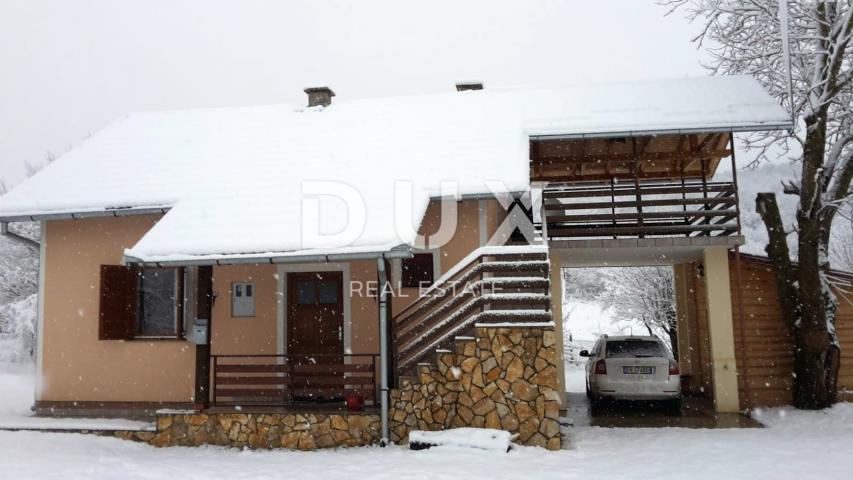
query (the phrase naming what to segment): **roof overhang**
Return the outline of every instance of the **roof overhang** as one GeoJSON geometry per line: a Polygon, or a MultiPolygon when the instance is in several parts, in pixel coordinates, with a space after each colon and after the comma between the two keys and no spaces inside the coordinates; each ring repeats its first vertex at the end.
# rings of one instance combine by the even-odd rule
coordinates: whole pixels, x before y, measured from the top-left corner
{"type": "Polygon", "coordinates": [[[379,250],[337,253],[315,254],[295,252],[276,252],[253,254],[231,254],[196,256],[184,256],[175,259],[159,258],[145,259],[125,254],[122,262],[127,265],[134,265],[142,267],[155,267],[160,268],[198,266],[213,266],[259,264],[319,263],[329,263],[364,260],[371,260],[382,258],[389,260],[395,259],[408,258],[413,256],[412,248],[407,245],[401,245],[388,250],[379,250]]]}
{"type": "Polygon", "coordinates": [[[609,138],[682,134],[711,133],[726,133],[730,132],[737,133],[765,131],[794,130],[794,124],[790,121],[776,123],[740,124],[699,126],[686,128],[665,128],[622,130],[606,130],[569,133],[537,133],[533,131],[529,132],[530,140],[550,140],[596,138],[609,138]]]}
{"type": "Polygon", "coordinates": [[[41,212],[35,211],[29,212],[13,213],[5,215],[0,215],[0,222],[26,222],[48,220],[75,219],[100,218],[107,217],[124,217],[136,215],[162,215],[167,213],[171,209],[171,205],[162,205],[158,206],[123,207],[85,210],[51,211],[41,212]]]}

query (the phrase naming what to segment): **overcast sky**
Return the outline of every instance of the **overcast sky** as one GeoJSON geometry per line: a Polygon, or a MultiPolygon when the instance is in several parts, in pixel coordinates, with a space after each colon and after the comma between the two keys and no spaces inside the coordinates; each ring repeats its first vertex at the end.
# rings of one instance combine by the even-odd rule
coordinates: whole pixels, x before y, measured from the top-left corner
{"type": "Polygon", "coordinates": [[[679,16],[664,17],[665,10],[650,0],[399,1],[281,1],[143,0],[135,1],[83,0],[0,0],[0,178],[13,185],[25,177],[25,163],[42,164],[50,154],[57,156],[123,114],[132,111],[275,103],[305,103],[304,86],[331,85],[340,99],[444,91],[460,80],[482,80],[489,85],[562,84],[704,75],[699,62],[702,55],[690,41],[696,30],[679,16]]]}

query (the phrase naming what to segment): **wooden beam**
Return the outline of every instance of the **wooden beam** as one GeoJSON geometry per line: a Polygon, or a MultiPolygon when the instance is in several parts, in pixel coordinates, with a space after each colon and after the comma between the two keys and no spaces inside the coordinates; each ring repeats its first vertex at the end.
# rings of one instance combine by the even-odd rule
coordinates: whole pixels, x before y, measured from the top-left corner
{"type": "MultiPolygon", "coordinates": [[[[731,149],[720,149],[707,152],[666,152],[655,152],[640,154],[636,156],[640,161],[689,159],[713,157],[728,157],[731,153],[731,149]]],[[[578,163],[605,162],[631,161],[635,159],[634,152],[625,153],[602,155],[593,157],[575,156],[569,155],[547,156],[540,157],[538,161],[578,163]]]]}

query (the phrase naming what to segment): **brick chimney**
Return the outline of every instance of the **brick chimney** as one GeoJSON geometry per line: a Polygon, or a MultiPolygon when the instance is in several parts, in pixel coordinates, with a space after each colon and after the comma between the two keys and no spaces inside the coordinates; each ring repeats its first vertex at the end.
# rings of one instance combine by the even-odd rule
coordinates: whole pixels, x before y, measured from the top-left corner
{"type": "Polygon", "coordinates": [[[462,82],[456,83],[456,90],[462,92],[462,91],[483,90],[484,87],[482,82],[473,81],[471,82],[462,82]]]}
{"type": "Polygon", "coordinates": [[[335,94],[329,87],[312,87],[304,89],[304,91],[308,96],[308,107],[323,106],[325,107],[330,105],[335,94]]]}

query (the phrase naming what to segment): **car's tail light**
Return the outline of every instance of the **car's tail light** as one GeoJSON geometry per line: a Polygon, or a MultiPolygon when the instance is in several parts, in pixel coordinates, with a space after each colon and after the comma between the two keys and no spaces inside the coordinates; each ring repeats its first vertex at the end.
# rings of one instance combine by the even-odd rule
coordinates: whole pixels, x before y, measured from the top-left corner
{"type": "Polygon", "coordinates": [[[598,375],[605,375],[607,374],[607,370],[605,362],[605,360],[601,359],[603,360],[598,360],[595,364],[595,366],[594,373],[598,375]]]}
{"type": "Polygon", "coordinates": [[[670,359],[669,362],[669,375],[671,376],[680,374],[680,372],[678,364],[675,360],[670,359]]]}

